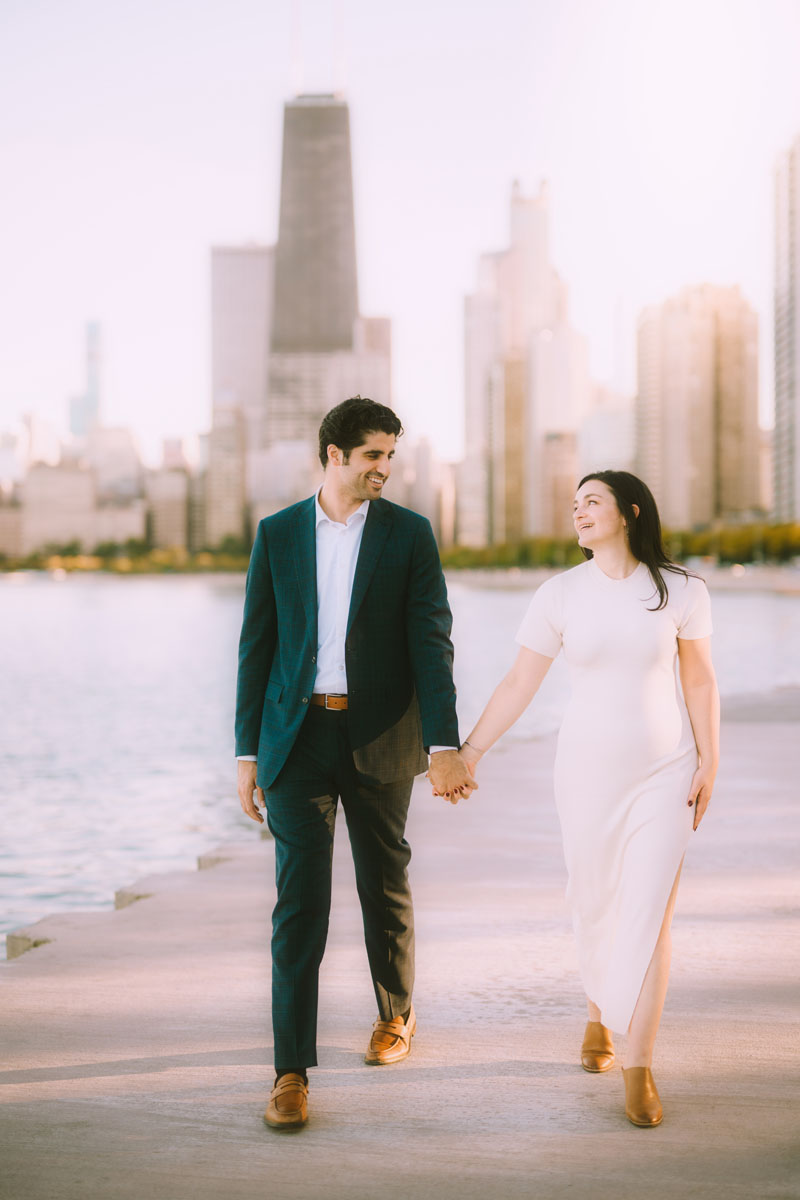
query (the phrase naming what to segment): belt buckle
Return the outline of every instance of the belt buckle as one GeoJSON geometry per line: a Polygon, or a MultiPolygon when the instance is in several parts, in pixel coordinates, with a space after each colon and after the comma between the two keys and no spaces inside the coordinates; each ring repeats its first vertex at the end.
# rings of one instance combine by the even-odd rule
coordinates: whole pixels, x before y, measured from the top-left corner
{"type": "Polygon", "coordinates": [[[324,697],[324,708],[327,710],[333,710],[329,704],[329,694],[326,693],[324,697]]]}

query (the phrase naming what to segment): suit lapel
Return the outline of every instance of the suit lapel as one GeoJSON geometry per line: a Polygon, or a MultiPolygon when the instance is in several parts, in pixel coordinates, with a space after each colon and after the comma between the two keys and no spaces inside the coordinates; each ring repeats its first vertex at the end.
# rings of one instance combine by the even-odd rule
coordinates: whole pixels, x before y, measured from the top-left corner
{"type": "Polygon", "coordinates": [[[293,540],[294,562],[297,580],[308,625],[315,631],[314,638],[316,642],[317,618],[317,585],[316,562],[315,497],[311,497],[307,502],[299,507],[294,518],[293,540]]]}
{"type": "Polygon", "coordinates": [[[377,565],[381,553],[391,528],[391,507],[384,501],[379,499],[371,502],[368,510],[357,561],[347,625],[349,631],[361,605],[377,565]]]}

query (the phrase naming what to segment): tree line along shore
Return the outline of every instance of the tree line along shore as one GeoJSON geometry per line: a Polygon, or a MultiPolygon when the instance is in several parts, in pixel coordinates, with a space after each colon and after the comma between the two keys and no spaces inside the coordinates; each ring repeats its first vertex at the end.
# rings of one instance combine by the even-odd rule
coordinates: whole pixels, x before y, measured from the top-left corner
{"type": "MultiPolygon", "coordinates": [[[[130,539],[123,543],[104,542],[90,551],[77,542],[48,546],[36,553],[16,559],[0,554],[0,571],[38,570],[45,571],[101,571],[120,574],[169,573],[202,573],[246,571],[251,547],[246,539],[228,537],[218,547],[192,552],[180,547],[156,548],[143,539],[130,539]]],[[[800,559],[800,524],[769,524],[763,523],[687,532],[666,532],[665,539],[669,554],[676,562],[699,558],[721,565],[764,563],[771,564],[788,564],[800,559]]],[[[446,569],[568,567],[584,561],[575,539],[527,538],[518,542],[480,547],[452,546],[441,549],[441,560],[446,569]]]]}

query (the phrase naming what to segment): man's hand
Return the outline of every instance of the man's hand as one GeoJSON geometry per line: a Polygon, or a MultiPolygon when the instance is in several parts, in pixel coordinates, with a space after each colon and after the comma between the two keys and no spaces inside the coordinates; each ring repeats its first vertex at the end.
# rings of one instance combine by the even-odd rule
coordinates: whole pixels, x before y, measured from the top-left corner
{"type": "Polygon", "coordinates": [[[431,782],[434,795],[440,795],[455,805],[461,797],[467,797],[479,787],[460,752],[456,750],[445,750],[432,753],[427,777],[431,782]]]}
{"type": "Polygon", "coordinates": [[[265,797],[262,789],[258,787],[256,782],[257,770],[257,763],[240,759],[237,764],[238,770],[237,790],[242,809],[247,816],[259,823],[263,823],[264,819],[258,810],[258,806],[265,809],[265,797]]]}

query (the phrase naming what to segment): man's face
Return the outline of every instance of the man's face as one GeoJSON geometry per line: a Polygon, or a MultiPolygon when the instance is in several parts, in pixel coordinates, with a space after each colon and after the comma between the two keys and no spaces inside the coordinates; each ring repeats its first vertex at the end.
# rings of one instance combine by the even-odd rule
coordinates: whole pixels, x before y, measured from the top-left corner
{"type": "Polygon", "coordinates": [[[328,471],[335,470],[338,487],[350,497],[360,501],[377,499],[381,494],[383,486],[391,474],[391,466],[395,451],[396,438],[394,434],[375,432],[367,435],[364,443],[352,450],[346,463],[340,448],[333,446],[328,447],[329,460],[328,471]]]}

